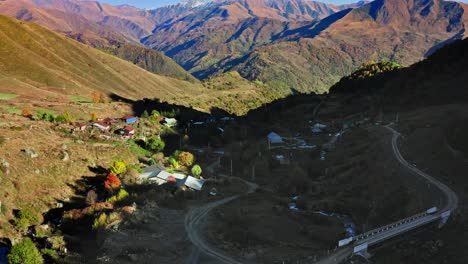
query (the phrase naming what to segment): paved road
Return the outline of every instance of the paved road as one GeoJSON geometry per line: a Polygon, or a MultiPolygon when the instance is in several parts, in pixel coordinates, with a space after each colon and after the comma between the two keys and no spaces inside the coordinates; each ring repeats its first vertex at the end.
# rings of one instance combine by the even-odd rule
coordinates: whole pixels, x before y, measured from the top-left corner
{"type": "Polygon", "coordinates": [[[458,198],[455,192],[453,191],[446,185],[412,165],[404,159],[398,147],[398,141],[401,134],[388,125],[386,128],[392,132],[392,147],[394,154],[398,161],[417,176],[425,179],[430,184],[441,190],[446,195],[446,204],[435,213],[431,214],[425,212],[411,216],[393,223],[369,231],[363,234],[357,235],[353,244],[342,248],[329,256],[317,262],[321,264],[339,263],[353,253],[353,247],[366,243],[370,246],[384,241],[407,232],[418,227],[440,220],[442,216],[454,211],[458,205],[458,198]]]}

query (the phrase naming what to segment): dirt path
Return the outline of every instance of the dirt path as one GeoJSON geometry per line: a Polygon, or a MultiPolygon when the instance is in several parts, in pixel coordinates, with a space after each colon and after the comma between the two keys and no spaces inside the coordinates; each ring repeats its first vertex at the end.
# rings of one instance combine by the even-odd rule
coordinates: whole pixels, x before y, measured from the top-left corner
{"type": "MultiPolygon", "coordinates": [[[[225,254],[209,244],[201,234],[208,214],[215,208],[252,193],[258,188],[257,184],[243,180],[243,179],[235,177],[231,177],[242,181],[248,185],[249,189],[244,193],[232,196],[206,204],[202,206],[193,208],[187,213],[185,220],[185,227],[188,237],[195,247],[192,252],[188,260],[188,264],[195,264],[199,262],[200,253],[203,253],[216,259],[216,263],[240,264],[243,263],[225,254]]],[[[211,172],[220,161],[216,161],[208,167],[211,172]]]]}

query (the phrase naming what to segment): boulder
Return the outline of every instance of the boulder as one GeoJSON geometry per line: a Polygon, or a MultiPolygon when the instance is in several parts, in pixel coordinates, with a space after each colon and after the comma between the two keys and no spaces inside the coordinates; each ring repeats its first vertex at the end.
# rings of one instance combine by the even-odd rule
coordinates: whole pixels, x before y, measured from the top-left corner
{"type": "Polygon", "coordinates": [[[21,150],[29,157],[32,158],[36,158],[40,155],[37,152],[32,149],[28,148],[26,149],[21,150]]]}

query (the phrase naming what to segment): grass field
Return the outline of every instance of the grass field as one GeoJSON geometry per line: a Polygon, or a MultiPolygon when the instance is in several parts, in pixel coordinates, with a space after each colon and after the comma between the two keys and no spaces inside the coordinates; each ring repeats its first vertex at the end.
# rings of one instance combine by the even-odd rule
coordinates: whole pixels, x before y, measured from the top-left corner
{"type": "Polygon", "coordinates": [[[92,99],[88,97],[82,96],[81,96],[74,95],[70,96],[70,98],[73,102],[80,103],[91,103],[92,101],[92,99]]]}
{"type": "Polygon", "coordinates": [[[0,100],[10,100],[15,98],[19,96],[17,94],[7,93],[0,93],[0,100]]]}

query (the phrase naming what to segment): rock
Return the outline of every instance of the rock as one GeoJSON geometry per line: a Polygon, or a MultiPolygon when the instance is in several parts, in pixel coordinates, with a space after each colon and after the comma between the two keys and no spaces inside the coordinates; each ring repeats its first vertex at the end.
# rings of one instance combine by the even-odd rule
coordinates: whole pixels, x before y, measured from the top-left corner
{"type": "Polygon", "coordinates": [[[68,148],[68,147],[65,143],[61,145],[61,147],[63,150],[67,150],[68,148]]]}
{"type": "Polygon", "coordinates": [[[59,156],[61,160],[65,162],[65,161],[69,161],[70,159],[69,155],[67,151],[62,151],[60,155],[59,156]]]}
{"type": "Polygon", "coordinates": [[[29,149],[24,149],[21,151],[25,152],[26,155],[31,158],[36,158],[40,155],[32,149],[27,148],[29,149]]]}
{"type": "Polygon", "coordinates": [[[38,169],[36,169],[35,172],[36,174],[40,174],[40,170],[38,169]]]}
{"type": "Polygon", "coordinates": [[[1,171],[5,174],[10,174],[10,163],[5,160],[1,159],[0,162],[0,171],[1,171]]]}

